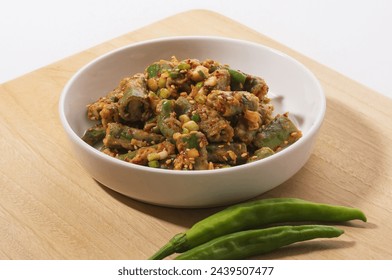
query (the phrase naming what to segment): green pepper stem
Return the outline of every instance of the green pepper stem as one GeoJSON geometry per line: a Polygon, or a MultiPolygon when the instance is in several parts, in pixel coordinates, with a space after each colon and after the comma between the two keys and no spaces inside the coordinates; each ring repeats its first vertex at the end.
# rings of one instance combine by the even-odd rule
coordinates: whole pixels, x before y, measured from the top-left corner
{"type": "Polygon", "coordinates": [[[177,252],[182,252],[187,249],[189,249],[186,247],[187,241],[187,237],[185,233],[179,233],[174,236],[170,241],[158,250],[154,255],[149,258],[149,260],[161,260],[170,255],[177,252]]]}
{"type": "Polygon", "coordinates": [[[174,253],[175,253],[175,249],[173,243],[171,242],[169,242],[162,247],[153,255],[148,259],[151,260],[161,260],[170,255],[174,253]]]}

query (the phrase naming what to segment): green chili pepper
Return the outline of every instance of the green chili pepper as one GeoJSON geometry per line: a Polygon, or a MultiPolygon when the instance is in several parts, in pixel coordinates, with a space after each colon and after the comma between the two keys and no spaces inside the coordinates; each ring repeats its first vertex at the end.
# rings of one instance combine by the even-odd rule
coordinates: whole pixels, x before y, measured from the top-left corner
{"type": "Polygon", "coordinates": [[[180,142],[185,143],[186,143],[186,148],[189,149],[195,148],[199,148],[199,140],[201,133],[194,133],[186,135],[185,135],[180,138],[180,142]]]}
{"type": "Polygon", "coordinates": [[[193,106],[186,97],[180,96],[175,101],[175,107],[174,109],[177,115],[179,116],[185,114],[190,114],[190,111],[193,110],[193,106]]]}
{"type": "Polygon", "coordinates": [[[82,137],[82,141],[83,140],[90,145],[93,146],[103,139],[105,137],[106,133],[106,129],[101,125],[96,125],[92,127],[88,129],[87,129],[82,137]]]}
{"type": "Polygon", "coordinates": [[[162,111],[161,111],[163,116],[165,117],[169,117],[170,113],[172,113],[174,110],[174,105],[175,105],[174,101],[168,100],[164,100],[162,104],[162,111]]]}
{"type": "Polygon", "coordinates": [[[129,150],[134,150],[136,145],[132,143],[131,139],[139,140],[144,142],[148,145],[156,144],[164,141],[164,137],[160,134],[150,133],[143,130],[131,127],[117,123],[109,123],[107,128],[107,132],[105,137],[103,140],[104,145],[109,148],[123,148],[129,150]]]}
{"type": "Polygon", "coordinates": [[[150,117],[151,110],[149,102],[146,82],[143,74],[135,74],[128,82],[128,88],[124,92],[123,96],[119,99],[118,104],[119,115],[125,120],[132,122],[145,121],[150,117]]]}
{"type": "Polygon", "coordinates": [[[299,199],[289,198],[274,198],[248,202],[235,205],[227,208],[198,222],[185,232],[176,235],[154,255],[149,259],[161,259],[175,252],[183,252],[209,241],[214,238],[238,231],[255,228],[274,223],[315,221],[322,222],[340,222],[358,219],[366,222],[366,217],[363,212],[355,208],[325,204],[315,203],[299,199]]]}
{"type": "Polygon", "coordinates": [[[204,83],[205,82],[199,82],[195,85],[198,89],[199,88],[203,87],[204,83]]]}
{"type": "Polygon", "coordinates": [[[117,158],[125,161],[129,161],[133,159],[137,154],[137,151],[128,151],[127,153],[123,154],[121,154],[117,155],[117,158]]]}
{"type": "Polygon", "coordinates": [[[200,76],[204,79],[206,78],[206,76],[204,72],[200,70],[198,71],[197,71],[200,76]]]}
{"type": "Polygon", "coordinates": [[[246,78],[247,76],[239,71],[234,70],[232,69],[228,69],[229,72],[232,80],[233,81],[237,83],[239,83],[243,85],[245,84],[246,78]]]}
{"type": "Polygon", "coordinates": [[[191,68],[190,64],[186,63],[187,62],[183,62],[181,63],[176,67],[180,70],[189,70],[191,68]]]}
{"type": "Polygon", "coordinates": [[[227,163],[231,165],[240,164],[247,160],[248,154],[247,145],[243,143],[230,142],[228,143],[212,143],[207,146],[208,156],[208,161],[215,163],[227,163]]]}
{"type": "Polygon", "coordinates": [[[147,69],[148,77],[151,78],[158,76],[158,74],[161,68],[159,64],[154,64],[150,65],[147,69]]]}
{"type": "Polygon", "coordinates": [[[253,140],[253,144],[258,148],[264,147],[268,147],[274,151],[280,148],[284,148],[292,144],[302,137],[302,133],[288,117],[286,113],[282,115],[277,115],[262,131],[257,134],[253,140]]]}
{"type": "Polygon", "coordinates": [[[175,79],[179,77],[179,72],[174,69],[175,70],[170,71],[169,73],[169,77],[175,79]]]}
{"type": "Polygon", "coordinates": [[[279,248],[285,246],[298,242],[319,238],[332,238],[340,236],[344,231],[335,227],[318,225],[301,225],[299,226],[279,226],[262,229],[250,230],[238,232],[219,237],[192,249],[176,257],[177,260],[217,260],[242,259],[270,252],[279,248]]]}
{"type": "Polygon", "coordinates": [[[125,161],[141,165],[148,165],[149,161],[148,158],[150,154],[155,153],[159,153],[165,150],[167,153],[167,155],[172,155],[175,151],[175,146],[171,143],[167,141],[163,141],[163,142],[150,146],[142,147],[138,149],[133,151],[129,151],[128,153],[119,155],[116,157],[118,158],[125,161]]]}
{"type": "Polygon", "coordinates": [[[154,161],[149,161],[148,164],[149,167],[158,168],[159,166],[159,161],[157,160],[152,160],[154,161]]]}
{"type": "Polygon", "coordinates": [[[255,111],[258,109],[259,103],[259,99],[253,95],[245,91],[230,91],[216,90],[212,90],[210,94],[208,94],[206,102],[207,106],[213,108],[219,112],[223,117],[230,117],[241,114],[246,110],[255,111]]]}
{"type": "Polygon", "coordinates": [[[181,124],[173,115],[172,117],[172,113],[174,113],[175,101],[173,100],[169,100],[163,99],[161,104],[157,105],[160,106],[161,110],[158,116],[157,117],[157,125],[160,131],[166,138],[171,139],[174,133],[182,131],[181,130],[181,124]]]}
{"type": "Polygon", "coordinates": [[[193,170],[203,170],[208,169],[207,151],[206,146],[208,142],[207,141],[206,136],[202,133],[198,131],[192,131],[192,132],[185,134],[180,135],[176,140],[176,146],[178,153],[188,158],[193,158],[194,163],[193,164],[193,170]],[[197,157],[188,155],[188,151],[193,149],[197,151],[197,157]]]}
{"type": "Polygon", "coordinates": [[[248,162],[252,162],[258,160],[260,160],[268,157],[276,153],[268,147],[262,147],[254,152],[253,156],[252,156],[246,161],[248,162]]]}
{"type": "Polygon", "coordinates": [[[196,113],[194,113],[191,117],[192,120],[196,122],[200,122],[201,118],[200,120],[200,115],[196,113]]]}

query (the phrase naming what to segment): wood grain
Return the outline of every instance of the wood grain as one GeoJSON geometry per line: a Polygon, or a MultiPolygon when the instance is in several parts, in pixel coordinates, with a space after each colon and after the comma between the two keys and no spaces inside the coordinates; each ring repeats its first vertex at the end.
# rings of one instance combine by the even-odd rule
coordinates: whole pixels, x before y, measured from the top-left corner
{"type": "Polygon", "coordinates": [[[361,208],[367,214],[368,223],[352,222],[339,225],[346,233],[337,240],[310,241],[288,247],[261,257],[269,259],[392,259],[392,253],[392,127],[391,100],[292,50],[271,39],[221,15],[206,10],[195,10],[176,15],[92,48],[16,79],[0,85],[0,259],[146,259],[174,234],[185,229],[218,209],[173,209],[144,204],[118,194],[102,186],[92,179],[75,159],[61,127],[58,115],[58,102],[61,91],[68,79],[82,66],[98,56],[116,48],[138,41],[165,36],[184,35],[215,35],[243,39],[263,44],[282,51],[302,62],[319,78],[327,97],[327,113],[314,152],[309,161],[294,177],[261,197],[297,197],[322,202],[339,204],[361,208]]]}

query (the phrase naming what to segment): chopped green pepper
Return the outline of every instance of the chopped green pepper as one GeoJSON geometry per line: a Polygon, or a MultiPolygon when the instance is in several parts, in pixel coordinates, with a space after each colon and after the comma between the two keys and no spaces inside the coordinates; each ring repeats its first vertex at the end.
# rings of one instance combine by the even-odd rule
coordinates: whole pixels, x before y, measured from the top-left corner
{"type": "Polygon", "coordinates": [[[228,69],[229,72],[232,80],[235,82],[240,83],[243,85],[245,84],[246,78],[247,76],[243,73],[239,71],[231,69],[228,69]]]}
{"type": "Polygon", "coordinates": [[[158,76],[158,74],[161,68],[159,64],[154,64],[150,65],[147,69],[148,77],[151,78],[158,76]]]}

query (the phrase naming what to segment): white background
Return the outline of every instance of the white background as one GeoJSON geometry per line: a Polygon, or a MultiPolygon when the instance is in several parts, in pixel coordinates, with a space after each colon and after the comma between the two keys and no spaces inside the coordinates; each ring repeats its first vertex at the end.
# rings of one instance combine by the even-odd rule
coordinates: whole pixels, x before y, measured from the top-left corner
{"type": "Polygon", "coordinates": [[[0,6],[0,84],[68,56],[172,15],[191,9],[206,9],[217,12],[249,27],[363,84],[372,89],[392,98],[392,1],[384,0],[262,0],[137,0],[70,0],[66,1],[44,0],[2,0],[0,6]]]}
{"type": "Polygon", "coordinates": [[[390,279],[392,261],[388,260],[373,261],[369,260],[346,260],[342,261],[336,260],[325,261],[321,260],[308,261],[304,260],[281,261],[273,260],[205,260],[191,260],[183,262],[172,260],[159,261],[143,260],[89,260],[77,261],[57,260],[53,261],[47,260],[34,261],[14,260],[0,261],[0,278],[8,280],[53,280],[85,279],[104,280],[110,279],[129,280],[158,280],[162,279],[181,280],[209,280],[213,279],[236,280],[277,280],[298,279],[307,280],[354,279],[372,279],[383,280],[390,279]],[[225,268],[238,268],[240,272],[250,271],[249,267],[261,267],[259,271],[264,272],[263,267],[273,267],[272,274],[270,268],[266,269],[266,274],[246,274],[239,275],[228,273],[225,268]],[[166,274],[154,275],[157,269],[164,270],[171,274],[177,268],[179,273],[183,268],[187,271],[200,269],[203,275],[170,275],[166,274]],[[118,270],[124,268],[131,270],[137,270],[145,273],[131,273],[134,275],[119,275],[118,270]],[[222,273],[210,274],[220,268],[222,273]],[[151,271],[150,276],[147,271],[151,271]]]}

